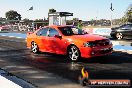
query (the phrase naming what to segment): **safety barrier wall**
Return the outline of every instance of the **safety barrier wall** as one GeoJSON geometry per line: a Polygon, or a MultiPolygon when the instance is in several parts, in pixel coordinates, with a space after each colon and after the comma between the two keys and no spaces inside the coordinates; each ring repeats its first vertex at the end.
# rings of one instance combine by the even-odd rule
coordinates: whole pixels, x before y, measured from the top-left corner
{"type": "Polygon", "coordinates": [[[84,28],[84,30],[88,33],[92,34],[96,34],[106,36],[110,36],[111,30],[111,28],[84,28]]]}

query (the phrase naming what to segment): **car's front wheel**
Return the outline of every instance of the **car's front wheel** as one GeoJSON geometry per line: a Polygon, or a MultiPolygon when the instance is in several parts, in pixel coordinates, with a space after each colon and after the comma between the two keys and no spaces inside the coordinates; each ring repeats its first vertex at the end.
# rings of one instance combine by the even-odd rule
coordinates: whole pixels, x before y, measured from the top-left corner
{"type": "Polygon", "coordinates": [[[31,45],[31,49],[33,53],[38,53],[39,51],[38,45],[34,42],[32,42],[31,45]]]}
{"type": "Polygon", "coordinates": [[[80,58],[80,54],[79,49],[75,46],[74,45],[69,47],[67,52],[68,56],[68,58],[72,61],[78,61],[80,58]]]}
{"type": "Polygon", "coordinates": [[[120,40],[121,39],[123,39],[123,34],[121,33],[116,33],[116,38],[120,40]]]}

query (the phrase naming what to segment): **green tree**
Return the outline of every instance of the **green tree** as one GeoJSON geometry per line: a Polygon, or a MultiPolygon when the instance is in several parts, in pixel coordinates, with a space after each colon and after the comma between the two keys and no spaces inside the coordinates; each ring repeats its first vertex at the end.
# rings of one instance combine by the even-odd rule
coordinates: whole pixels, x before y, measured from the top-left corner
{"type": "Polygon", "coordinates": [[[121,25],[122,23],[122,19],[113,19],[112,21],[113,25],[121,25]]]}
{"type": "Polygon", "coordinates": [[[126,15],[127,21],[132,23],[132,7],[127,11],[126,15]]]}
{"type": "Polygon", "coordinates": [[[35,21],[34,19],[35,27],[36,25],[38,29],[41,25],[41,27],[46,26],[48,25],[48,21],[43,19],[36,19],[35,21]]]}
{"type": "Polygon", "coordinates": [[[30,19],[26,18],[22,20],[23,23],[27,25],[30,24],[30,26],[33,21],[34,20],[28,20],[30,19]]]}
{"type": "Polygon", "coordinates": [[[66,23],[68,25],[73,25],[73,21],[71,20],[67,20],[66,23]]]}
{"type": "Polygon", "coordinates": [[[26,18],[22,20],[24,21],[22,22],[27,23],[31,21],[27,18],[26,18]]]}
{"type": "Polygon", "coordinates": [[[73,18],[72,22],[73,21],[72,25],[73,24],[75,26],[79,25],[78,24],[79,18],[73,18]]]}
{"type": "Polygon", "coordinates": [[[18,12],[17,14],[17,11],[11,10],[5,13],[7,21],[8,20],[21,20],[21,16],[18,12]]]}
{"type": "Polygon", "coordinates": [[[74,21],[79,21],[79,18],[73,18],[74,21]]]}
{"type": "Polygon", "coordinates": [[[127,10],[125,14],[122,18],[122,20],[124,23],[129,22],[131,22],[132,24],[132,5],[130,5],[127,10]]]}

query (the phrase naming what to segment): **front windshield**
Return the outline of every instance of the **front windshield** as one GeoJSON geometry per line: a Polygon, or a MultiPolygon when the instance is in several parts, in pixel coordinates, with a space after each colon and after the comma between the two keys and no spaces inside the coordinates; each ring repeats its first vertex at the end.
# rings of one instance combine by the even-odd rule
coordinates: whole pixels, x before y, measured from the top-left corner
{"type": "Polygon", "coordinates": [[[75,27],[59,27],[59,29],[62,33],[62,34],[66,36],[77,35],[83,35],[87,33],[83,31],[85,30],[83,30],[75,27]]]}

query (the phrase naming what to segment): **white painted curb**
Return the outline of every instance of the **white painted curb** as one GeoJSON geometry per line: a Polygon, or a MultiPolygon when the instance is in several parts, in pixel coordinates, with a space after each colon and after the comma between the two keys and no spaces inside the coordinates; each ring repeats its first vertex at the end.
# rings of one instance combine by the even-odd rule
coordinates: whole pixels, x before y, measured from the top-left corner
{"type": "Polygon", "coordinates": [[[18,85],[7,79],[0,75],[0,87],[3,88],[22,88],[22,87],[18,85]]]}

